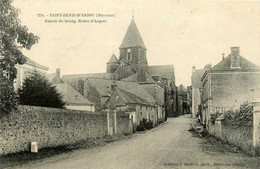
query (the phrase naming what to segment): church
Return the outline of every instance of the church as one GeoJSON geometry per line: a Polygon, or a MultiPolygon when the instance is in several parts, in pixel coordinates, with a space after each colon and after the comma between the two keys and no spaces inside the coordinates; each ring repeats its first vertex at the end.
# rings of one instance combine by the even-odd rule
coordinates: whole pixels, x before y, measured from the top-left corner
{"type": "Polygon", "coordinates": [[[142,115],[141,118],[148,117],[145,119],[150,119],[148,112],[143,114],[142,108],[146,110],[154,110],[152,121],[158,122],[163,121],[168,117],[177,116],[176,104],[177,96],[177,89],[175,83],[174,65],[158,65],[152,66],[148,65],[147,56],[147,49],[135,22],[134,17],[132,19],[121,44],[119,48],[119,58],[113,53],[106,65],[106,72],[102,73],[82,74],[63,75],[62,80],[68,83],[87,99],[95,104],[96,111],[100,111],[106,109],[118,107],[122,107],[124,105],[139,105],[139,111],[142,115]],[[125,101],[120,106],[118,101],[116,101],[119,96],[125,101]]]}

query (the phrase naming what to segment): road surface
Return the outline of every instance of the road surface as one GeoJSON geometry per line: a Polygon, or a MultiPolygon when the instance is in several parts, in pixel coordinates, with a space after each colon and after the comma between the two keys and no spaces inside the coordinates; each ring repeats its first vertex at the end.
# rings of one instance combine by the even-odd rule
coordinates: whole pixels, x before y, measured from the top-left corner
{"type": "Polygon", "coordinates": [[[188,131],[190,128],[190,120],[189,116],[183,116],[176,118],[170,118],[167,123],[150,131],[143,133],[133,135],[130,139],[118,141],[104,146],[91,149],[85,149],[66,154],[59,155],[39,161],[34,164],[17,167],[29,169],[35,168],[40,169],[159,169],[182,168],[206,168],[204,169],[213,168],[257,168],[259,158],[250,157],[244,154],[209,152],[202,150],[201,145],[202,139],[198,137],[194,137],[192,133],[188,131]]]}

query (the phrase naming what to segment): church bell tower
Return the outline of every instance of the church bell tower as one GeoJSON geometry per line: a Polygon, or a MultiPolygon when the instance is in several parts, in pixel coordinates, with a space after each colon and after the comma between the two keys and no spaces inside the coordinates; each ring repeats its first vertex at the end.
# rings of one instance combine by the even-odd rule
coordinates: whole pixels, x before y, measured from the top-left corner
{"type": "Polygon", "coordinates": [[[120,52],[119,60],[121,61],[123,60],[127,62],[134,68],[137,70],[141,67],[145,67],[147,66],[147,62],[146,53],[147,50],[141,36],[134,20],[134,18],[132,18],[132,20],[129,26],[121,44],[119,48],[120,52]]]}

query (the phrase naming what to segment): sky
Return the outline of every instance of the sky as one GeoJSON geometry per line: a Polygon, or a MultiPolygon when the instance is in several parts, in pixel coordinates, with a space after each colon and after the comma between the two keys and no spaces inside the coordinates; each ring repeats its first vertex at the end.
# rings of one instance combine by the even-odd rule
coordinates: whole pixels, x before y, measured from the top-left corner
{"type": "Polygon", "coordinates": [[[188,0],[133,0],[129,1],[123,0],[97,0],[93,1],[79,0],[14,0],[13,5],[21,10],[20,17],[22,24],[27,26],[29,31],[40,37],[39,43],[33,46],[31,50],[22,50],[26,56],[43,65],[49,67],[48,73],[54,73],[57,68],[61,68],[61,75],[70,74],[99,73],[106,71],[106,64],[113,53],[119,58],[119,48],[134,13],[134,18],[147,49],[147,59],[149,65],[166,65],[173,64],[176,78],[176,85],[182,84],[186,86],[191,84],[192,65],[201,70],[207,63],[214,65],[221,61],[223,52],[227,56],[230,52],[230,47],[239,46],[241,55],[252,62],[260,66],[260,1],[214,1],[198,0],[194,1],[188,0]],[[106,23],[46,23],[44,19],[51,20],[76,20],[80,19],[85,20],[106,20],[106,23]],[[110,14],[114,17],[51,17],[50,14],[110,14]],[[43,18],[36,14],[44,14],[43,18]]]}

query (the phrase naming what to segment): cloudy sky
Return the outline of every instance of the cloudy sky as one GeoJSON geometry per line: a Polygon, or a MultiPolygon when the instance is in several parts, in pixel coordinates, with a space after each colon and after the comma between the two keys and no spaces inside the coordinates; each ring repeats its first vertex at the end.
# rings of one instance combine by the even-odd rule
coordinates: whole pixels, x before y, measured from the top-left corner
{"type": "Polygon", "coordinates": [[[37,62],[50,68],[48,73],[54,73],[56,68],[61,68],[61,75],[68,74],[73,74],[105,72],[106,68],[106,63],[113,53],[119,56],[119,47],[131,20],[133,11],[134,11],[135,20],[147,48],[147,57],[149,65],[159,65],[170,64],[174,65],[177,86],[178,84],[190,85],[191,73],[192,66],[196,66],[196,68],[203,68],[205,64],[211,63],[213,65],[217,64],[222,58],[222,53],[229,54],[231,46],[240,46],[240,51],[241,55],[260,66],[260,1],[211,1],[199,0],[193,1],[177,0],[151,0],[147,1],[141,0],[134,0],[130,1],[122,0],[112,0],[114,1],[102,0],[89,1],[83,0],[14,0],[13,5],[21,10],[20,19],[22,20],[22,24],[27,26],[30,31],[40,37],[40,41],[29,51],[24,50],[24,54],[37,62]],[[54,17],[50,17],[50,14],[57,14],[76,14],[80,13],[91,14],[112,14],[116,17],[105,18],[54,17]],[[106,23],[46,23],[45,19],[57,20],[62,19],[72,20],[87,19],[106,20],[106,23]],[[46,17],[40,17],[36,15],[41,13],[46,17]]]}

